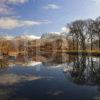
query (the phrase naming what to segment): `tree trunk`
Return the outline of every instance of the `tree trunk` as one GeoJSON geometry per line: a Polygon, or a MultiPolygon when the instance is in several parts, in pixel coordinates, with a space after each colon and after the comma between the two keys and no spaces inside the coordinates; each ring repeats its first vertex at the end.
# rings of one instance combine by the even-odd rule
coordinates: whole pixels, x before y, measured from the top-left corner
{"type": "Polygon", "coordinates": [[[100,49],[100,32],[99,34],[99,51],[100,49]]]}
{"type": "Polygon", "coordinates": [[[82,50],[86,50],[85,39],[82,39],[81,42],[81,46],[82,50]]]}
{"type": "Polygon", "coordinates": [[[92,35],[91,38],[91,52],[93,50],[92,43],[92,35]]]}
{"type": "Polygon", "coordinates": [[[74,37],[73,39],[73,51],[74,49],[74,37]]]}

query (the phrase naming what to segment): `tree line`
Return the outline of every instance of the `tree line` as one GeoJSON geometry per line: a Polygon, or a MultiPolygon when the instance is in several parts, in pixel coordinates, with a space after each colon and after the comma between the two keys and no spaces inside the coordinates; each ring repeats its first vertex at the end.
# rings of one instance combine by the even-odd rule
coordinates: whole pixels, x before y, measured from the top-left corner
{"type": "Polygon", "coordinates": [[[72,41],[73,46],[73,50],[88,50],[86,49],[93,50],[95,49],[98,50],[96,49],[100,50],[100,17],[96,18],[95,20],[91,19],[83,20],[77,20],[70,23],[66,25],[66,28],[70,29],[69,30],[69,32],[67,38],[71,39],[72,41]],[[95,43],[96,47],[94,48],[93,46],[95,43]],[[87,47],[90,46],[90,48],[87,47]]]}

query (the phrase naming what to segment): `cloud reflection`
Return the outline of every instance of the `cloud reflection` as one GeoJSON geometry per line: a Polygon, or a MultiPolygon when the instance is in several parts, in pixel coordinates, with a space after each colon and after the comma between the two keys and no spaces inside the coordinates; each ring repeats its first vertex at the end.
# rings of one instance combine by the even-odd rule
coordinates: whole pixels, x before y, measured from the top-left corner
{"type": "Polygon", "coordinates": [[[28,75],[24,75],[10,74],[3,74],[5,75],[1,75],[0,78],[0,85],[12,85],[22,82],[36,80],[41,79],[41,77],[37,76],[28,75]]]}
{"type": "Polygon", "coordinates": [[[58,90],[54,91],[49,91],[47,94],[54,96],[65,94],[63,93],[65,92],[58,90]]]}
{"type": "Polygon", "coordinates": [[[4,74],[0,76],[0,85],[5,86],[9,86],[14,85],[25,82],[33,81],[37,80],[44,79],[48,81],[52,79],[53,79],[53,77],[47,76],[41,76],[27,75],[23,75],[19,74],[21,75],[15,74],[4,74]]]}

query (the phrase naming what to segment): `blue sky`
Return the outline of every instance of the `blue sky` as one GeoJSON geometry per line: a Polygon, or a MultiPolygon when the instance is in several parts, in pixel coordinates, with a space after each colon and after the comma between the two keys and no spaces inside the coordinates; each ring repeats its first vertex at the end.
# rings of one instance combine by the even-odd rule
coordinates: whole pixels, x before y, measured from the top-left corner
{"type": "Polygon", "coordinates": [[[95,19],[96,17],[100,16],[100,0],[0,0],[0,35],[15,35],[27,34],[31,34],[39,36],[46,32],[59,32],[63,31],[62,28],[68,23],[75,20],[80,19],[84,19],[91,18],[95,19]]]}

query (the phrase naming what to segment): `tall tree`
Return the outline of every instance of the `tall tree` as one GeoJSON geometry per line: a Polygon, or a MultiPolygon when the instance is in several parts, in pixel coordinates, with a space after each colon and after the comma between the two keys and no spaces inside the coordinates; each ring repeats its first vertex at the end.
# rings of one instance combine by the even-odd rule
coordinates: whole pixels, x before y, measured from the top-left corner
{"type": "Polygon", "coordinates": [[[94,25],[94,20],[90,19],[86,20],[85,19],[86,32],[86,38],[90,45],[90,48],[92,52],[93,46],[93,41],[95,34],[94,29],[93,31],[94,25]],[[90,41],[90,42],[89,43],[89,41],[90,41]]]}
{"type": "Polygon", "coordinates": [[[98,37],[99,47],[99,51],[100,49],[100,17],[99,17],[95,20],[94,25],[94,26],[93,30],[97,37],[98,37]]]}
{"type": "Polygon", "coordinates": [[[76,40],[77,38],[77,51],[78,49],[78,45],[80,45],[81,49],[84,50],[86,49],[85,41],[85,37],[84,32],[85,24],[83,20],[78,20],[76,21],[75,21],[70,24],[68,24],[69,29],[71,34],[73,35],[76,40]]]}

